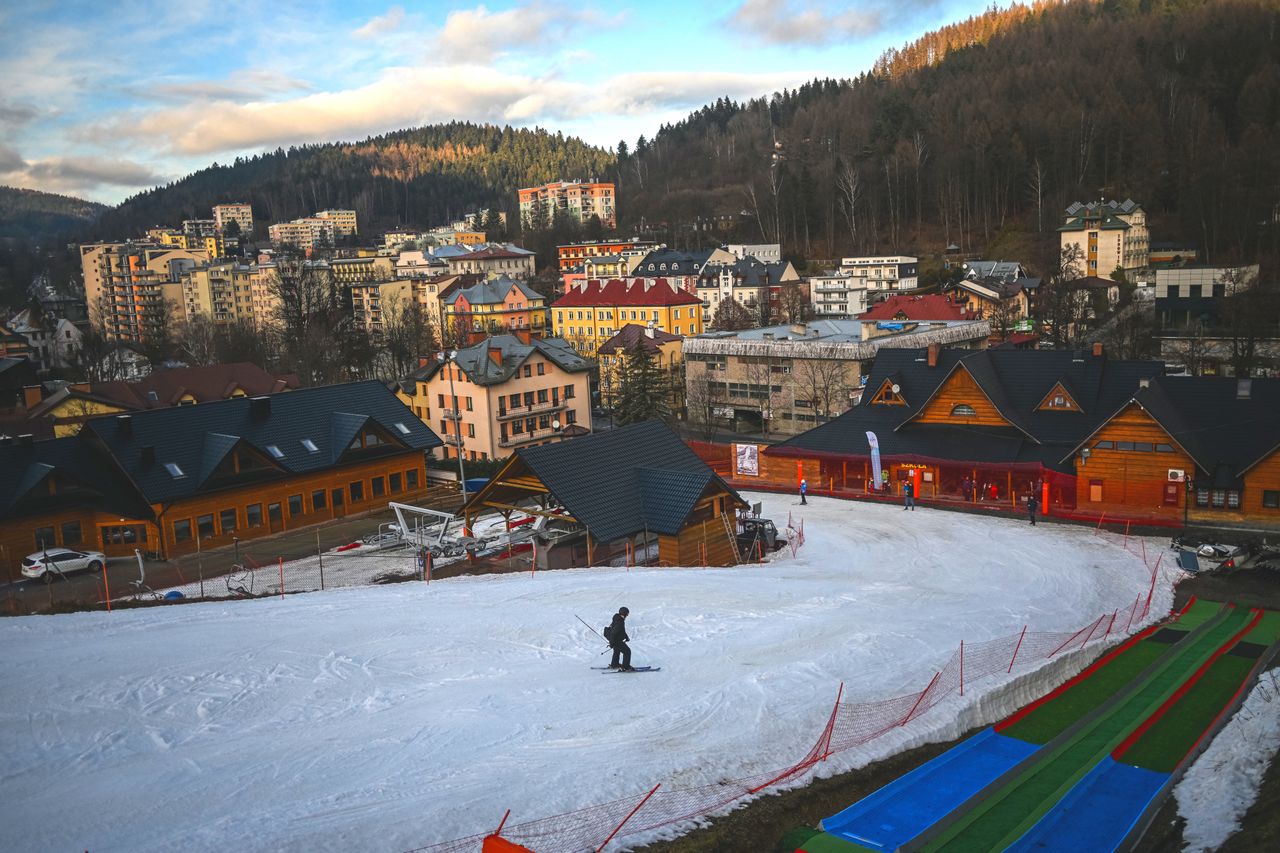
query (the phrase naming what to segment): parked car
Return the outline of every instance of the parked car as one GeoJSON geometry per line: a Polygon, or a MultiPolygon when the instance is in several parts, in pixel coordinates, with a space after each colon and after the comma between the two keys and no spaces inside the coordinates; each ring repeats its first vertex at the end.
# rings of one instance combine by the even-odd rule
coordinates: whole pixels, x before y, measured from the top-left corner
{"type": "Polygon", "coordinates": [[[102,552],[92,551],[80,551],[61,547],[48,549],[28,555],[22,562],[21,573],[28,578],[50,580],[59,573],[65,574],[80,570],[100,571],[106,563],[106,556],[102,552]]]}

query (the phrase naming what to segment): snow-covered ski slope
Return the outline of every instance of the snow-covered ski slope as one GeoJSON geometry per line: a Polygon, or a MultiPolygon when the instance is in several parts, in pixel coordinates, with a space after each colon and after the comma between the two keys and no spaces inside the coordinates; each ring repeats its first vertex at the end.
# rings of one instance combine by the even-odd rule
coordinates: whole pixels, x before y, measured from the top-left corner
{"type": "MultiPolygon", "coordinates": [[[[0,710],[1,850],[402,850],[493,828],[509,807],[513,824],[643,792],[653,785],[692,786],[787,767],[814,744],[843,680],[845,702],[873,700],[922,689],[962,639],[973,642],[1017,632],[1073,630],[1147,594],[1150,574],[1140,559],[1088,529],[816,498],[800,508],[790,496],[759,494],[767,515],[784,525],[789,511],[804,519],[807,542],[795,559],[784,549],[771,564],[723,569],[585,569],[339,590],[273,599],[0,620],[5,698],[0,710]],[[634,664],[664,667],[646,678],[599,678],[603,642],[573,617],[578,613],[598,630],[622,604],[629,607],[634,664]]],[[[858,765],[908,742],[955,728],[956,702],[949,700],[899,732],[821,765],[822,774],[858,765]]],[[[1162,576],[1151,614],[1167,613],[1172,592],[1162,576]]],[[[980,702],[997,684],[968,684],[964,703],[980,702]]]]}

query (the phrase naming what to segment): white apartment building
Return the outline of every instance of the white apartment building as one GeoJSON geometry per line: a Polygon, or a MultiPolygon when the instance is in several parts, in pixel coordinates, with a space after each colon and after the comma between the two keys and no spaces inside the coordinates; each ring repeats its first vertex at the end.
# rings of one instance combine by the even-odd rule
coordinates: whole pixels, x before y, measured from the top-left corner
{"type": "Polygon", "coordinates": [[[731,244],[723,247],[741,261],[751,256],[764,263],[778,263],[782,261],[780,244],[731,244]]]}
{"type": "Polygon", "coordinates": [[[241,234],[247,236],[253,232],[253,215],[251,205],[246,203],[229,203],[225,204],[214,205],[212,209],[215,224],[219,233],[224,233],[228,224],[233,221],[237,223],[241,234]]]}
{"type": "Polygon", "coordinates": [[[852,318],[868,309],[870,289],[866,278],[853,276],[842,272],[833,272],[809,278],[810,300],[816,318],[852,318]]]}
{"type": "Polygon", "coordinates": [[[906,256],[881,256],[877,257],[847,257],[842,259],[839,272],[864,280],[868,289],[878,291],[892,291],[911,290],[918,287],[918,258],[906,256]]]}
{"type": "Polygon", "coordinates": [[[313,214],[313,218],[328,221],[333,223],[336,235],[340,237],[354,236],[358,233],[357,216],[356,211],[343,209],[328,209],[313,214]]]}

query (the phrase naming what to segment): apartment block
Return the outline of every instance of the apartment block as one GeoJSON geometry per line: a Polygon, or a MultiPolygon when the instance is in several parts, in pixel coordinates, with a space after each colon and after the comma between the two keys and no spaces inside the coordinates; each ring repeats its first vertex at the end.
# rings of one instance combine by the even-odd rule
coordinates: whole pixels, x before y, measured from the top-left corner
{"type": "Polygon", "coordinates": [[[1059,228],[1062,251],[1074,246],[1080,250],[1082,268],[1078,271],[1081,276],[1109,277],[1116,268],[1135,272],[1148,266],[1150,261],[1150,237],[1144,209],[1130,198],[1123,202],[1101,201],[1084,204],[1077,202],[1067,208],[1065,224],[1059,228]]]}
{"type": "Polygon", "coordinates": [[[508,276],[525,279],[535,276],[535,253],[525,250],[494,244],[483,248],[447,257],[446,262],[451,274],[479,273],[489,277],[508,276]]]}
{"type": "Polygon", "coordinates": [[[551,182],[541,186],[519,189],[518,193],[521,221],[525,227],[554,219],[557,213],[562,213],[581,223],[587,223],[593,215],[598,217],[604,227],[610,229],[617,228],[615,184],[608,182],[585,182],[577,180],[551,182]]]}
{"type": "Polygon", "coordinates": [[[355,210],[337,209],[328,209],[313,214],[313,218],[333,223],[336,236],[341,237],[354,236],[358,234],[357,214],[355,210]]]}
{"type": "Polygon", "coordinates": [[[446,457],[475,461],[506,458],[519,448],[551,443],[590,432],[589,377],[592,364],[577,353],[566,341],[556,338],[536,339],[526,333],[518,335],[495,335],[456,352],[455,358],[446,364],[434,358],[423,359],[423,366],[401,383],[401,398],[424,423],[440,431],[446,457]]]}
{"type": "Polygon", "coordinates": [[[182,274],[210,259],[205,252],[139,243],[88,244],[81,247],[81,260],[91,325],[100,330],[108,340],[144,344],[160,337],[174,320],[186,317],[181,280],[182,274]]]}
{"type": "Polygon", "coordinates": [[[811,304],[816,318],[828,318],[832,319],[851,318],[869,309],[869,289],[867,279],[853,276],[845,273],[832,271],[822,275],[814,276],[809,278],[811,304]]]}
{"type": "Polygon", "coordinates": [[[401,278],[390,281],[372,281],[349,284],[353,318],[369,332],[381,330],[385,313],[405,309],[414,304],[420,306],[423,314],[439,329],[441,321],[441,294],[451,284],[459,280],[458,276],[442,275],[429,278],[401,278]]]}
{"type": "Polygon", "coordinates": [[[310,217],[283,223],[272,224],[268,229],[269,239],[275,245],[291,245],[308,252],[318,247],[334,245],[337,234],[334,221],[310,217]]]}
{"type": "Polygon", "coordinates": [[[261,273],[256,265],[246,265],[232,262],[196,266],[181,275],[182,296],[185,316],[188,320],[203,314],[219,325],[229,325],[239,322],[253,322],[265,318],[258,315],[259,302],[255,302],[255,284],[261,273]]]}
{"type": "Polygon", "coordinates": [[[878,291],[888,291],[911,290],[918,287],[918,258],[906,256],[883,256],[879,257],[850,257],[841,259],[840,272],[863,281],[868,289],[878,291]]]}
{"type": "Polygon", "coordinates": [[[459,287],[442,296],[443,326],[456,336],[468,336],[522,329],[541,336],[546,330],[546,307],[545,298],[523,281],[503,276],[496,279],[487,279],[459,287]]]}
{"type": "Polygon", "coordinates": [[[586,241],[557,246],[558,266],[560,271],[564,272],[582,264],[589,259],[607,256],[616,256],[621,257],[624,253],[637,251],[642,255],[658,247],[656,242],[633,239],[586,241]]]}
{"type": "Polygon", "coordinates": [[[245,203],[228,203],[213,206],[212,210],[215,224],[219,233],[225,233],[227,226],[232,222],[236,223],[241,234],[246,236],[251,234],[253,230],[253,218],[252,205],[245,203]]]}
{"type": "Polygon", "coordinates": [[[701,300],[661,279],[614,279],[610,280],[591,280],[572,288],[551,306],[555,334],[566,339],[583,355],[593,359],[602,345],[630,322],[647,326],[652,323],[654,328],[673,335],[693,335],[701,333],[703,328],[701,300]]]}

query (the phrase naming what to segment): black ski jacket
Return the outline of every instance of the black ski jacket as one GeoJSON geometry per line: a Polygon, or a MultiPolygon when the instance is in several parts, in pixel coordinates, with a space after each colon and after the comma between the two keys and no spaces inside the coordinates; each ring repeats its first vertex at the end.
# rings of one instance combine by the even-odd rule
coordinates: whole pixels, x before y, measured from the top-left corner
{"type": "Polygon", "coordinates": [[[610,639],[609,642],[611,646],[616,647],[630,640],[625,628],[625,617],[620,613],[615,613],[612,619],[609,632],[610,639]]]}

